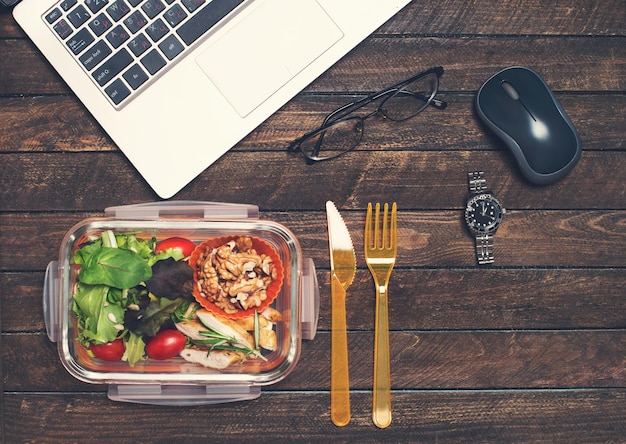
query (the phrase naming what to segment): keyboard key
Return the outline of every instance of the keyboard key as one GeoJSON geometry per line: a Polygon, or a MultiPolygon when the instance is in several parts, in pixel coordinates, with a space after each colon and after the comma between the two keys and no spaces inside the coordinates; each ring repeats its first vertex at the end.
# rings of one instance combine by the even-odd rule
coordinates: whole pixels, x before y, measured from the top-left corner
{"type": "Polygon", "coordinates": [[[107,11],[113,20],[117,22],[117,21],[121,20],[124,16],[130,12],[130,8],[124,0],[116,0],[112,5],[108,7],[106,11],[107,11]]]}
{"type": "Polygon", "coordinates": [[[183,41],[189,46],[240,4],[244,0],[213,0],[199,11],[179,28],[177,32],[183,41]]]}
{"type": "Polygon", "coordinates": [[[66,20],[62,19],[54,25],[53,28],[58,35],[59,35],[61,39],[65,40],[68,37],[73,33],[73,30],[70,25],[66,20]]]}
{"type": "Polygon", "coordinates": [[[53,23],[60,18],[61,18],[62,14],[59,8],[54,8],[52,11],[45,16],[46,20],[49,24],[53,23]]]}
{"type": "Polygon", "coordinates": [[[117,48],[130,38],[130,36],[126,30],[120,25],[118,25],[106,35],[106,38],[113,47],[117,48]]]}
{"type": "Polygon", "coordinates": [[[129,17],[124,20],[124,23],[130,31],[130,32],[134,34],[144,27],[148,22],[147,20],[140,11],[134,11],[129,17]]]}
{"type": "Polygon", "coordinates": [[[135,64],[128,70],[123,74],[123,77],[131,87],[135,90],[148,80],[148,76],[139,65],[135,64]]]}
{"type": "Polygon", "coordinates": [[[101,87],[106,84],[133,62],[133,58],[124,47],[122,49],[107,60],[92,73],[92,76],[101,87]]]}
{"type": "Polygon", "coordinates": [[[130,95],[130,91],[124,84],[120,79],[116,79],[110,86],[104,89],[106,93],[116,105],[122,102],[126,98],[130,95]]]}
{"type": "Polygon", "coordinates": [[[80,54],[84,50],[94,41],[94,38],[88,30],[87,28],[83,28],[71,37],[66,43],[72,52],[76,55],[80,54]]]}
{"type": "Polygon", "coordinates": [[[93,78],[113,104],[117,105],[137,94],[149,83],[152,76],[165,70],[169,63],[174,63],[186,50],[187,46],[197,41],[232,11],[242,4],[244,0],[57,0],[55,5],[43,16],[44,22],[63,40],[76,59],[93,78]]]}
{"type": "Polygon", "coordinates": [[[154,18],[165,9],[164,4],[159,0],[148,0],[142,5],[142,9],[150,19],[154,18]]]}
{"type": "Polygon", "coordinates": [[[129,42],[128,47],[133,53],[137,58],[152,46],[152,44],[143,33],[140,33],[129,42]]]}
{"type": "Polygon", "coordinates": [[[168,22],[171,27],[175,27],[183,20],[187,17],[187,15],[180,5],[176,4],[169,9],[167,11],[164,15],[164,19],[168,22]]]}
{"type": "Polygon", "coordinates": [[[96,44],[91,47],[86,53],[79,58],[80,61],[87,70],[90,71],[96,67],[100,63],[109,55],[113,52],[104,40],[99,40],[96,44]]]}
{"type": "Polygon", "coordinates": [[[206,0],[182,0],[183,5],[185,6],[190,13],[193,12],[206,2],[206,0]]]}
{"type": "Polygon", "coordinates": [[[91,17],[83,5],[79,5],[67,15],[67,19],[71,22],[74,27],[77,28],[84,24],[91,17]]]}
{"type": "Polygon", "coordinates": [[[84,2],[86,6],[90,9],[92,13],[96,13],[100,11],[108,2],[108,0],[85,0],[84,2]]]}
{"type": "Polygon", "coordinates": [[[166,35],[169,31],[169,29],[165,23],[159,18],[148,26],[145,31],[155,43],[166,35]]]}
{"type": "Polygon", "coordinates": [[[148,72],[153,75],[166,65],[166,62],[156,49],[153,49],[145,56],[141,59],[141,62],[148,72]]]}
{"type": "Polygon", "coordinates": [[[169,35],[163,42],[158,45],[161,50],[168,59],[168,60],[172,60],[184,50],[183,46],[177,38],[173,35],[169,35]]]}
{"type": "Polygon", "coordinates": [[[77,3],[77,0],[65,0],[60,3],[60,7],[66,12],[77,3]]]}
{"type": "Polygon", "coordinates": [[[100,14],[90,22],[89,26],[96,36],[100,36],[109,29],[113,26],[111,20],[104,14],[100,14]]]}

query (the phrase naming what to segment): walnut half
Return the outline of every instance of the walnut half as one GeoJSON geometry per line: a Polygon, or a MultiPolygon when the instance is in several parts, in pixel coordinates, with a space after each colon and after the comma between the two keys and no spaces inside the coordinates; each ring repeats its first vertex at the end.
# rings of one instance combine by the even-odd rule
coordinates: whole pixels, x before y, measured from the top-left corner
{"type": "Polygon", "coordinates": [[[200,294],[228,314],[233,314],[241,310],[247,310],[261,305],[267,298],[267,289],[271,282],[277,278],[277,271],[271,257],[265,254],[258,254],[253,247],[252,239],[247,236],[241,236],[216,248],[206,247],[205,251],[201,252],[195,265],[198,277],[197,284],[200,294]]]}

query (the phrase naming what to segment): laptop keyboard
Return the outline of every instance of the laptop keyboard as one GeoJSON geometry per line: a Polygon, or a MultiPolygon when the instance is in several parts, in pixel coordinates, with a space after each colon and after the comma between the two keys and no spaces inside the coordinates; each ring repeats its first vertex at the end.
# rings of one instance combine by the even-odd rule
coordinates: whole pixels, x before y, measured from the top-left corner
{"type": "Polygon", "coordinates": [[[190,47],[245,0],[60,0],[43,18],[52,30],[64,42],[65,46],[114,106],[121,107],[144,89],[152,78],[165,71],[167,67],[180,60],[190,47]]]}

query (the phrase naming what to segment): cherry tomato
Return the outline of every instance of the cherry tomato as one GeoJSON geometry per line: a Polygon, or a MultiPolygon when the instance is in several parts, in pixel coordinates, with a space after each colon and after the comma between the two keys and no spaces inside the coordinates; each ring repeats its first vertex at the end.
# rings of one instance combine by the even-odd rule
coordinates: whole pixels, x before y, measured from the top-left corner
{"type": "Polygon", "coordinates": [[[91,344],[89,348],[97,358],[108,361],[117,361],[121,360],[125,350],[125,346],[122,339],[118,339],[102,344],[91,344]]]}
{"type": "Polygon", "coordinates": [[[178,355],[184,348],[186,344],[186,337],[177,330],[167,329],[169,330],[162,330],[147,343],[146,348],[146,353],[150,358],[158,360],[163,360],[171,358],[178,355]]]}
{"type": "Polygon", "coordinates": [[[157,254],[165,251],[169,249],[180,250],[185,257],[189,257],[194,250],[196,246],[193,242],[187,239],[180,237],[171,237],[157,243],[155,247],[155,251],[157,254]]]}

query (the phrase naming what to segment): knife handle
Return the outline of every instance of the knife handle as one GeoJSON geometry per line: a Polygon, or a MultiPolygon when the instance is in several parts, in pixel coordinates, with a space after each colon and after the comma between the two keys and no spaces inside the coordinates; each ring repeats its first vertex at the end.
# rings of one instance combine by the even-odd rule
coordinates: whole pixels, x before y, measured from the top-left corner
{"type": "Polygon", "coordinates": [[[337,277],[333,272],[331,286],[331,295],[332,315],[331,320],[332,324],[331,341],[331,420],[337,426],[344,426],[349,423],[350,419],[349,367],[348,366],[348,354],[346,324],[346,308],[345,304],[346,296],[346,292],[337,277]]]}
{"type": "Polygon", "coordinates": [[[388,310],[388,296],[386,286],[382,286],[376,285],[376,292],[375,340],[374,347],[374,376],[373,399],[373,421],[378,428],[386,428],[391,422],[390,372],[388,310]]]}

